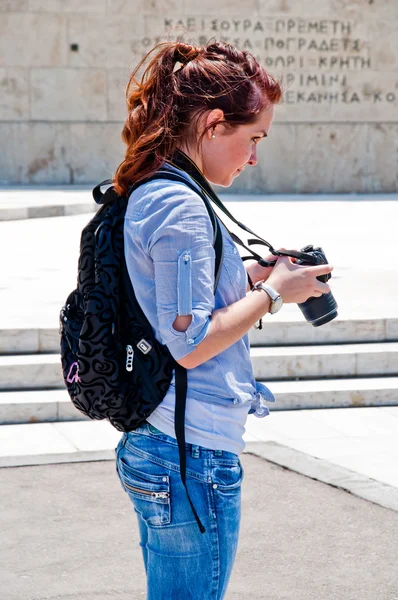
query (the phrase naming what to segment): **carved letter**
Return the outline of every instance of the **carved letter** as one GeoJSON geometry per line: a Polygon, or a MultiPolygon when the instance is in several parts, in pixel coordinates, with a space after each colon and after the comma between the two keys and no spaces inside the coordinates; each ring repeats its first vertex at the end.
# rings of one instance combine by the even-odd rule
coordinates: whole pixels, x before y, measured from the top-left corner
{"type": "Polygon", "coordinates": [[[273,48],[274,44],[274,39],[272,38],[265,38],[264,43],[264,47],[266,51],[267,51],[272,48],[273,48]]]}

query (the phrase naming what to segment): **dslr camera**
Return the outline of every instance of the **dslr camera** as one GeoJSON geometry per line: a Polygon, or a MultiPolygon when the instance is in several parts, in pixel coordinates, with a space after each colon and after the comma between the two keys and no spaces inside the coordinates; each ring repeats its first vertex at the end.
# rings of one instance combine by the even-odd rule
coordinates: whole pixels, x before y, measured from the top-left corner
{"type": "MultiPolygon", "coordinates": [[[[337,316],[337,304],[331,291],[319,297],[310,297],[304,302],[298,305],[308,323],[311,323],[314,327],[318,327],[331,321],[337,316]]],[[[297,264],[311,266],[328,263],[324,252],[322,248],[311,245],[307,245],[299,251],[289,250],[282,250],[276,251],[268,243],[266,244],[274,255],[279,256],[289,256],[295,258],[297,264]]],[[[276,261],[266,261],[261,258],[258,262],[263,266],[274,266],[276,261]]],[[[318,280],[325,283],[331,278],[331,274],[326,274],[318,277],[318,280]]],[[[249,243],[259,243],[258,241],[250,240],[249,243]]]]}
{"type": "MultiPolygon", "coordinates": [[[[310,297],[304,302],[298,304],[306,320],[315,327],[320,326],[329,322],[337,316],[337,303],[331,291],[319,297],[310,297]]],[[[308,245],[300,250],[301,257],[297,258],[296,263],[303,265],[312,265],[327,264],[327,260],[324,251],[319,247],[308,245]]],[[[326,274],[317,277],[318,280],[325,283],[331,278],[331,274],[326,274]]]]}

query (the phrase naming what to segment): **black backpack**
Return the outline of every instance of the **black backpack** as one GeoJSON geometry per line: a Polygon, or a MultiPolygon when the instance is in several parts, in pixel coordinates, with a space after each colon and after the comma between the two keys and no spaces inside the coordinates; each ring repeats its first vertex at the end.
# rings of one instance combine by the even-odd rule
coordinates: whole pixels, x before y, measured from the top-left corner
{"type": "MultiPolygon", "coordinates": [[[[129,194],[123,198],[117,195],[110,181],[106,180],[94,188],[93,195],[100,208],[82,232],[81,238],[77,286],[68,297],[60,313],[61,357],[64,381],[73,404],[83,413],[92,419],[108,419],[116,429],[126,432],[133,430],[140,426],[162,401],[169,387],[174,371],[176,376],[176,402],[175,427],[180,457],[181,476],[185,487],[185,433],[184,428],[187,385],[187,372],[172,357],[167,347],[156,340],[151,326],[137,301],[127,269],[124,254],[124,220],[129,194]],[[104,193],[100,189],[105,186],[109,186],[104,193]]],[[[222,262],[222,236],[220,227],[209,200],[204,192],[200,191],[184,177],[166,169],[161,169],[155,175],[133,186],[129,193],[144,183],[154,179],[171,179],[185,184],[202,197],[213,225],[215,255],[215,287],[219,278],[222,262]]],[[[204,529],[189,499],[200,529],[204,529]]]]}

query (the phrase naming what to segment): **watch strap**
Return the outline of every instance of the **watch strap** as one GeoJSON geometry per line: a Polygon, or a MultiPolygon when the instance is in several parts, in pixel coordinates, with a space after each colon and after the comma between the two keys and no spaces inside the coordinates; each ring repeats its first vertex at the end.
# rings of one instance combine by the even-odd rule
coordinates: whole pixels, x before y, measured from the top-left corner
{"type": "Polygon", "coordinates": [[[267,293],[271,300],[269,311],[272,314],[278,312],[282,306],[283,303],[281,295],[276,290],[266,283],[262,281],[260,281],[253,285],[253,290],[258,289],[263,289],[267,293]]]}

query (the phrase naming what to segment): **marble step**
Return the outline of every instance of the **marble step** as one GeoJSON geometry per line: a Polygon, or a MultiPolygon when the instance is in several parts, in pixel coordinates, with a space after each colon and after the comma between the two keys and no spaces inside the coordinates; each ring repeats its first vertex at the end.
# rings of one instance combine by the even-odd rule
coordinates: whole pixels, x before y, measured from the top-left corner
{"type": "Polygon", "coordinates": [[[398,375],[398,342],[388,342],[384,343],[375,343],[311,346],[263,347],[256,347],[251,349],[251,358],[256,379],[273,380],[308,379],[347,377],[360,377],[398,375]]]}
{"type": "Polygon", "coordinates": [[[387,377],[361,377],[349,379],[324,379],[297,381],[263,381],[272,391],[276,399],[275,404],[270,405],[270,410],[285,410],[327,408],[349,408],[371,406],[398,406],[398,377],[391,376],[387,377]]]}
{"type": "MultiPolygon", "coordinates": [[[[274,393],[276,400],[275,404],[268,404],[272,411],[299,409],[362,407],[369,406],[398,406],[398,377],[337,379],[301,381],[270,381],[264,382],[274,393]]],[[[66,390],[33,390],[29,391],[0,392],[0,425],[81,421],[90,420],[75,408],[70,400],[66,390]]]]}
{"type": "Polygon", "coordinates": [[[0,424],[10,424],[71,421],[90,420],[75,408],[70,399],[66,389],[54,389],[52,390],[37,390],[0,392],[0,424]]]}
{"type": "MultiPolygon", "coordinates": [[[[308,379],[347,377],[389,376],[398,375],[398,342],[313,346],[267,347],[255,347],[251,349],[251,358],[256,379],[273,380],[308,379]]],[[[59,354],[37,354],[33,355],[18,355],[0,356],[0,390],[35,389],[59,389],[64,387],[59,354]]]]}
{"type": "MultiPolygon", "coordinates": [[[[305,320],[272,320],[272,316],[267,316],[262,330],[251,329],[249,336],[252,346],[306,345],[319,344],[356,343],[394,341],[398,341],[398,318],[335,320],[328,324],[318,328],[311,327],[305,320]]],[[[58,326],[52,328],[38,327],[4,328],[0,329],[0,354],[46,353],[59,351],[59,337],[58,326]]],[[[282,316],[274,315],[280,319],[282,316]]]]}

